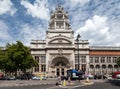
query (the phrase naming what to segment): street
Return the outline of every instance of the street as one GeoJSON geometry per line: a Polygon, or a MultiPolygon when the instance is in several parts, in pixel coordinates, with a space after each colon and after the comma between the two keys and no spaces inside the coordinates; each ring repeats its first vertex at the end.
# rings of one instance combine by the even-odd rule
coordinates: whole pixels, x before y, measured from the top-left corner
{"type": "Polygon", "coordinates": [[[106,83],[108,82],[104,83],[96,83],[92,85],[84,86],[80,88],[73,88],[76,89],[120,89],[120,86],[116,86],[111,84],[112,83],[106,83]]]}
{"type": "Polygon", "coordinates": [[[31,86],[17,86],[13,87],[15,86],[11,87],[0,87],[0,89],[47,89],[48,88],[49,89],[49,87],[54,87],[56,85],[33,85],[31,86]]]}
{"type": "Polygon", "coordinates": [[[80,84],[72,86],[64,86],[64,87],[60,85],[61,86],[57,86],[54,84],[48,84],[34,85],[20,86],[12,86],[4,87],[0,87],[0,89],[120,89],[120,86],[118,85],[116,85],[110,82],[106,81],[105,82],[100,80],[96,81],[94,81],[94,84],[90,85],[86,85],[80,84]]]}

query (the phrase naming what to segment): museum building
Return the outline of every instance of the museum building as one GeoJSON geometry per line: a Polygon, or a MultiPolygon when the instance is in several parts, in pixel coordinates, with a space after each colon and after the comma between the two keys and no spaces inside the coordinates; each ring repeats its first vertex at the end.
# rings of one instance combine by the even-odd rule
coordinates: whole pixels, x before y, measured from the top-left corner
{"type": "Polygon", "coordinates": [[[109,74],[115,71],[119,71],[118,66],[116,63],[118,57],[120,57],[120,47],[111,47],[93,46],[89,46],[89,44],[88,40],[82,40],[80,39],[80,35],[77,36],[77,40],[75,40],[74,35],[74,31],[72,31],[71,27],[69,22],[68,13],[64,11],[64,10],[61,6],[57,6],[54,12],[51,12],[51,16],[50,17],[48,30],[46,32],[46,39],[44,40],[31,40],[31,45],[30,50],[31,48],[31,53],[34,58],[39,64],[39,66],[33,68],[33,72],[34,74],[45,73],[49,76],[57,76],[66,75],[66,71],[70,69],[73,69],[82,70],[87,73],[96,74],[109,74]]]}

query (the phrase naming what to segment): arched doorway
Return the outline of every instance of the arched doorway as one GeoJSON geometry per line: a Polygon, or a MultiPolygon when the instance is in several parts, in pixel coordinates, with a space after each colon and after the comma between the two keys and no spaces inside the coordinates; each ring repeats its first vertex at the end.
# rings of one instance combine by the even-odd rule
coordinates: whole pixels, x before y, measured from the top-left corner
{"type": "Polygon", "coordinates": [[[57,76],[66,75],[66,70],[70,68],[70,63],[67,58],[63,57],[57,57],[53,59],[51,64],[53,68],[54,66],[55,70],[55,75],[57,76]]]}

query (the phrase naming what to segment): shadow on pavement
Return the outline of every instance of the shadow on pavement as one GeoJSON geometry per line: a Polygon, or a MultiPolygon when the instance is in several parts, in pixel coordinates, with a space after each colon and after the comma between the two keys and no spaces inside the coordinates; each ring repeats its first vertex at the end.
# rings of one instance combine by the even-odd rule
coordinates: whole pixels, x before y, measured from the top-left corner
{"type": "Polygon", "coordinates": [[[109,79],[108,82],[115,86],[120,86],[120,80],[116,79],[109,79]]]}

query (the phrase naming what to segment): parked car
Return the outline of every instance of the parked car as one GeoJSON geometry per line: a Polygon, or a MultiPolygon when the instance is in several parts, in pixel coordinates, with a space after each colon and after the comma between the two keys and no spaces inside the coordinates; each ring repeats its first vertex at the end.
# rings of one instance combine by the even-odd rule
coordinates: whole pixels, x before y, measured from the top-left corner
{"type": "Polygon", "coordinates": [[[90,74],[88,75],[84,75],[85,80],[88,76],[89,79],[94,79],[94,76],[90,74]]]}
{"type": "Polygon", "coordinates": [[[40,76],[34,76],[33,75],[32,80],[40,80],[40,76]]]}
{"type": "Polygon", "coordinates": [[[108,79],[108,76],[107,75],[97,74],[95,76],[94,74],[94,79],[108,79]]]}
{"type": "Polygon", "coordinates": [[[34,76],[33,75],[32,80],[42,80],[40,79],[45,80],[47,79],[46,76],[40,76],[42,77],[38,76],[34,76]]]}
{"type": "Polygon", "coordinates": [[[104,79],[108,79],[108,76],[106,75],[102,75],[103,80],[104,79]]]}
{"type": "Polygon", "coordinates": [[[31,76],[27,76],[22,75],[18,76],[17,75],[16,79],[23,80],[30,80],[31,78],[31,76]]]}
{"type": "Polygon", "coordinates": [[[115,72],[112,74],[112,78],[119,78],[120,72],[119,70],[119,72],[115,72]]]}
{"type": "Polygon", "coordinates": [[[48,78],[46,76],[42,76],[42,80],[46,80],[48,78]]]}
{"type": "Polygon", "coordinates": [[[102,75],[100,74],[96,74],[95,76],[94,74],[94,79],[102,79],[102,75]]]}
{"type": "Polygon", "coordinates": [[[6,76],[5,79],[8,80],[16,80],[15,76],[6,76]]]}
{"type": "Polygon", "coordinates": [[[120,79],[120,74],[117,74],[116,77],[118,79],[120,79]]]}
{"type": "Polygon", "coordinates": [[[5,80],[4,75],[0,73],[0,80],[5,80]]]}

